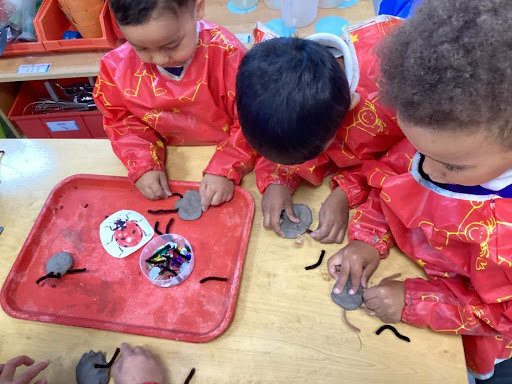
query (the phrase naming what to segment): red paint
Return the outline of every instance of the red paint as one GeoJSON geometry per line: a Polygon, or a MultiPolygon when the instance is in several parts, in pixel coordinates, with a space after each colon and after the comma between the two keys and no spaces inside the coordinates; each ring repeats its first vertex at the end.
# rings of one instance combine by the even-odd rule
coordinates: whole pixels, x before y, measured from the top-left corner
{"type": "MultiPolygon", "coordinates": [[[[146,212],[150,209],[170,209],[174,203],[168,200],[152,201],[143,198],[127,178],[110,176],[76,175],[61,181],[49,195],[2,288],[0,299],[1,306],[8,315],[18,318],[194,342],[205,342],[216,338],[226,330],[233,318],[254,211],[254,201],[246,190],[236,186],[233,201],[218,207],[213,207],[197,221],[187,222],[178,218],[176,214],[167,215],[175,218],[172,232],[184,236],[190,241],[196,257],[194,271],[186,281],[176,287],[162,288],[154,286],[142,275],[138,265],[141,249],[124,259],[113,258],[102,248],[99,236],[99,227],[106,216],[122,209],[134,210],[153,220],[146,212]],[[37,286],[34,282],[43,274],[46,261],[59,250],[72,253],[77,267],[86,267],[88,272],[63,277],[56,288],[37,286]],[[230,279],[227,283],[204,285],[198,281],[205,276],[224,276],[230,279]],[[61,205],[66,208],[54,213],[51,208],[61,205]],[[88,209],[81,208],[87,203],[88,209]]],[[[199,183],[172,181],[170,185],[172,191],[184,194],[186,189],[198,189],[199,183]]]]}

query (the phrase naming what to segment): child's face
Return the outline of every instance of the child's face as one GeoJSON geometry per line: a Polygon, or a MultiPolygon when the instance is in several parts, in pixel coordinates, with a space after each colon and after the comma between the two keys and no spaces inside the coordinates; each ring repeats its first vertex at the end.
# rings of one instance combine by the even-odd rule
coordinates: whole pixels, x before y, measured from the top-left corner
{"type": "Polygon", "coordinates": [[[149,20],[140,25],[126,25],[120,27],[127,40],[132,46],[142,61],[149,63],[153,63],[162,67],[179,67],[186,63],[188,59],[192,57],[195,51],[197,44],[197,29],[196,22],[204,17],[204,0],[197,0],[195,7],[183,8],[175,15],[169,11],[156,15],[151,15],[149,20]]]}
{"type": "Polygon", "coordinates": [[[505,148],[488,137],[484,129],[477,128],[473,131],[437,130],[415,126],[399,119],[400,127],[408,139],[425,158],[423,165],[423,170],[433,181],[444,184],[455,184],[469,186],[479,185],[491,181],[512,168],[512,151],[505,148]]]}

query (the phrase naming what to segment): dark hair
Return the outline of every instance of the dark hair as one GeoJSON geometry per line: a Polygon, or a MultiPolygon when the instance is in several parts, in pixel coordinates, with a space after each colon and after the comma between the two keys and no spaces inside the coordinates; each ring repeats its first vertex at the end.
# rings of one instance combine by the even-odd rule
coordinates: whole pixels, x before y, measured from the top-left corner
{"type": "Polygon", "coordinates": [[[512,147],[512,30],[510,22],[512,15],[510,0],[425,0],[424,4],[417,8],[413,17],[405,22],[398,30],[384,41],[377,51],[381,59],[382,80],[380,85],[383,100],[396,108],[400,117],[409,123],[433,129],[469,131],[482,127],[488,130],[490,135],[501,142],[506,147],[512,147]]]}
{"type": "Polygon", "coordinates": [[[110,6],[119,25],[139,25],[145,23],[155,11],[162,12],[170,12],[174,14],[177,14],[181,8],[194,4],[194,0],[110,0],[110,6]]]}
{"type": "Polygon", "coordinates": [[[251,146],[259,153],[272,161],[283,164],[300,164],[316,157],[324,151],[328,141],[333,138],[350,106],[350,94],[348,82],[339,64],[327,48],[313,41],[296,38],[276,38],[258,44],[245,55],[239,67],[236,83],[236,99],[240,123],[245,137],[251,146]]]}

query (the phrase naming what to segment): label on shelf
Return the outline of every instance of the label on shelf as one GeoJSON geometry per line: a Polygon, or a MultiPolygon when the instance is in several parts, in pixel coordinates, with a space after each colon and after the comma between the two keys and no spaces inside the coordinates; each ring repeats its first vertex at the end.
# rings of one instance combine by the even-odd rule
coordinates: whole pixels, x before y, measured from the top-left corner
{"type": "Polygon", "coordinates": [[[48,72],[51,64],[49,63],[47,64],[38,64],[20,65],[17,71],[17,74],[38,73],[44,73],[48,72]]]}
{"type": "Polygon", "coordinates": [[[76,122],[77,121],[60,121],[56,122],[46,122],[46,124],[51,132],[73,131],[75,131],[79,130],[79,128],[76,122]]]}

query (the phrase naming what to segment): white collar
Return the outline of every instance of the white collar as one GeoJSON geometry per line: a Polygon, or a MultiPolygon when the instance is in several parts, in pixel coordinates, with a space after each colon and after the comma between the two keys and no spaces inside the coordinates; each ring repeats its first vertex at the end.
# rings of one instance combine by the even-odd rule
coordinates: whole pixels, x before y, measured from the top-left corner
{"type": "Polygon", "coordinates": [[[510,169],[505,172],[493,180],[490,181],[486,183],[481,184],[481,186],[487,189],[494,191],[499,191],[508,186],[512,184],[512,169],[510,169]]]}
{"type": "Polygon", "coordinates": [[[328,48],[335,58],[343,57],[345,68],[345,74],[348,81],[351,95],[355,93],[359,80],[359,66],[354,46],[349,36],[345,39],[329,33],[319,33],[308,36],[306,39],[314,41],[328,48]]]}

